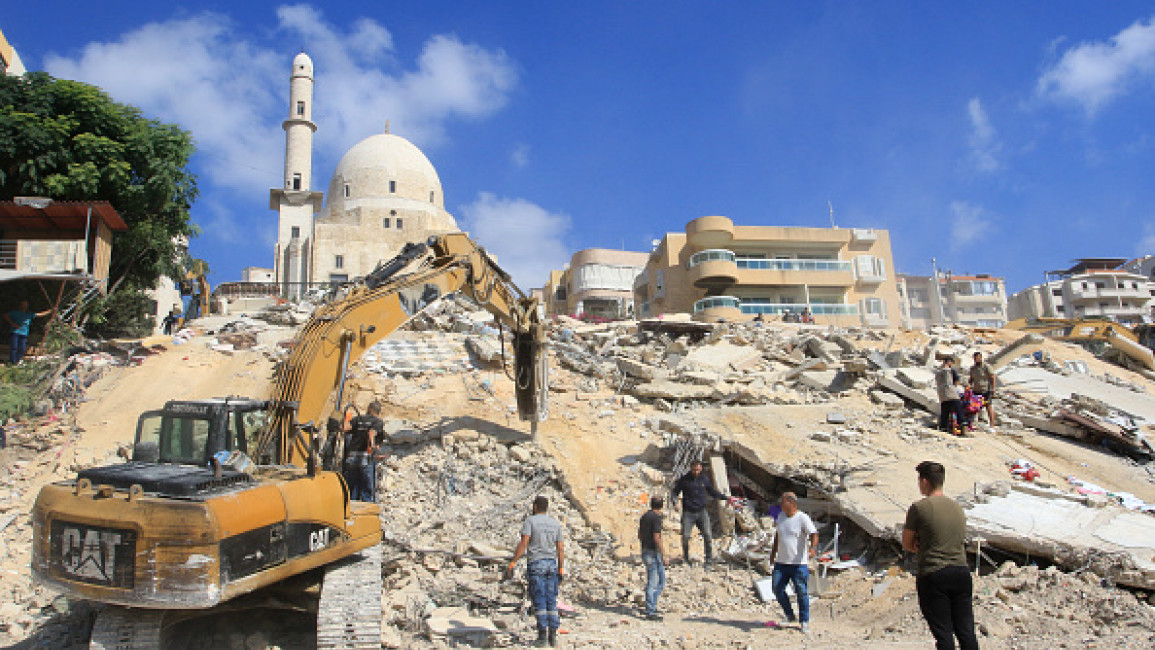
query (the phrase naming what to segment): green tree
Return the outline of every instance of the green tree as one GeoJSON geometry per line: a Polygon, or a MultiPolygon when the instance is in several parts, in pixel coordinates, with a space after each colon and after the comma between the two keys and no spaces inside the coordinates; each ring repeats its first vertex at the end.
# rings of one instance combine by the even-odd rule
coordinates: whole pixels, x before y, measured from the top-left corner
{"type": "Polygon", "coordinates": [[[197,195],[196,179],[187,167],[194,148],[191,135],[179,127],[144,117],[138,108],[116,102],[99,88],[84,83],[54,78],[39,71],[20,77],[0,76],[0,199],[9,200],[16,196],[40,196],[69,201],[104,200],[110,202],[130,227],[114,239],[109,281],[119,284],[118,292],[154,288],[160,276],[183,277],[187,257],[175,238],[196,236],[189,211],[197,195]]]}

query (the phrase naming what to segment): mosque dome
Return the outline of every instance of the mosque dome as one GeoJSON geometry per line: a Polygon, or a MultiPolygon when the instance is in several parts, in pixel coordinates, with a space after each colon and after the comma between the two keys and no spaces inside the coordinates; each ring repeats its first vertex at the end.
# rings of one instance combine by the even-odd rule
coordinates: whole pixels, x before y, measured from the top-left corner
{"type": "Polygon", "coordinates": [[[328,202],[333,209],[340,210],[367,201],[373,203],[383,200],[395,200],[401,203],[415,202],[435,207],[440,211],[444,209],[441,184],[437,172],[426,156],[413,144],[401,136],[385,133],[371,136],[352,147],[338,163],[329,187],[328,202]]]}

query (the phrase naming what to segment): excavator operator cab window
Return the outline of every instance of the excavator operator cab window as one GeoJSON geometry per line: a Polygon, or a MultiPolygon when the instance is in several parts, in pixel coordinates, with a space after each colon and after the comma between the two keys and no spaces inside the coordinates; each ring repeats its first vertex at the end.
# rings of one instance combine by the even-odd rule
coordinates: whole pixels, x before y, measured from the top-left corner
{"type": "Polygon", "coordinates": [[[155,444],[157,451],[156,460],[163,463],[203,465],[207,462],[206,447],[209,438],[210,420],[187,417],[177,417],[159,412],[142,414],[138,427],[137,437],[134,453],[134,459],[144,450],[155,444]]]}
{"type": "Polygon", "coordinates": [[[263,409],[253,411],[237,411],[230,414],[226,444],[226,449],[231,451],[238,450],[248,454],[250,450],[255,449],[261,432],[265,428],[266,413],[263,409]]]}

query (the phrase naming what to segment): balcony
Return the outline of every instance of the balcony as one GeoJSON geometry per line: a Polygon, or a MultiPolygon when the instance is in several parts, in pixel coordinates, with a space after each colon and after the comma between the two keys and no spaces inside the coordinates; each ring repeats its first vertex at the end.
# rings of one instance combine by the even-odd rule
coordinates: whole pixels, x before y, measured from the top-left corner
{"type": "Polygon", "coordinates": [[[752,315],[767,315],[780,316],[789,311],[793,313],[800,313],[803,309],[808,307],[811,314],[816,316],[825,315],[857,315],[858,309],[855,304],[835,303],[812,303],[808,305],[804,303],[768,303],[747,301],[740,304],[741,313],[752,315]]]}
{"type": "Polygon", "coordinates": [[[702,299],[694,303],[693,310],[693,316],[694,320],[705,322],[714,322],[720,320],[743,320],[743,315],[738,298],[729,296],[715,296],[702,299]]]}
{"type": "Polygon", "coordinates": [[[694,254],[689,261],[688,279],[698,288],[708,288],[732,285],[738,281],[738,270],[733,252],[722,249],[708,249],[694,254]]]}
{"type": "Polygon", "coordinates": [[[777,286],[800,286],[805,284],[819,286],[848,287],[854,285],[854,277],[851,262],[836,260],[776,259],[756,259],[746,258],[736,260],[739,284],[748,285],[777,286]]]}

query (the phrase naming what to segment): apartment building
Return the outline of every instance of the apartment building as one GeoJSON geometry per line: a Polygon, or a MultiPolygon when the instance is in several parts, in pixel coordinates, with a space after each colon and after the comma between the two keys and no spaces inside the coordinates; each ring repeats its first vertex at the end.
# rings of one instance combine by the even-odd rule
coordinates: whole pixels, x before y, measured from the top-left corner
{"type": "Polygon", "coordinates": [[[551,271],[549,279],[542,291],[547,315],[586,315],[601,318],[631,318],[635,315],[633,286],[635,279],[642,271],[649,257],[646,253],[629,251],[594,248],[576,252],[562,271],[551,271]]]}
{"type": "Polygon", "coordinates": [[[1004,279],[984,274],[971,276],[947,274],[935,277],[898,274],[898,288],[902,303],[902,323],[904,327],[915,329],[926,329],[933,325],[954,324],[977,328],[1002,328],[1008,320],[1007,296],[1004,279]]]}
{"type": "Polygon", "coordinates": [[[1124,323],[1150,322],[1155,316],[1155,282],[1149,274],[1153,272],[1145,267],[1142,258],[1130,262],[1122,258],[1080,258],[1069,269],[1047,272],[1047,282],[1021,290],[1009,298],[1008,307],[1010,319],[1046,317],[1067,318],[1105,318],[1124,323]]]}
{"type": "Polygon", "coordinates": [[[639,318],[675,313],[691,313],[699,321],[767,319],[776,320],[808,310],[816,323],[881,327],[897,325],[901,312],[888,232],[883,230],[736,225],[725,216],[703,216],[687,223],[683,233],[667,233],[658,243],[633,287],[639,318]]]}

